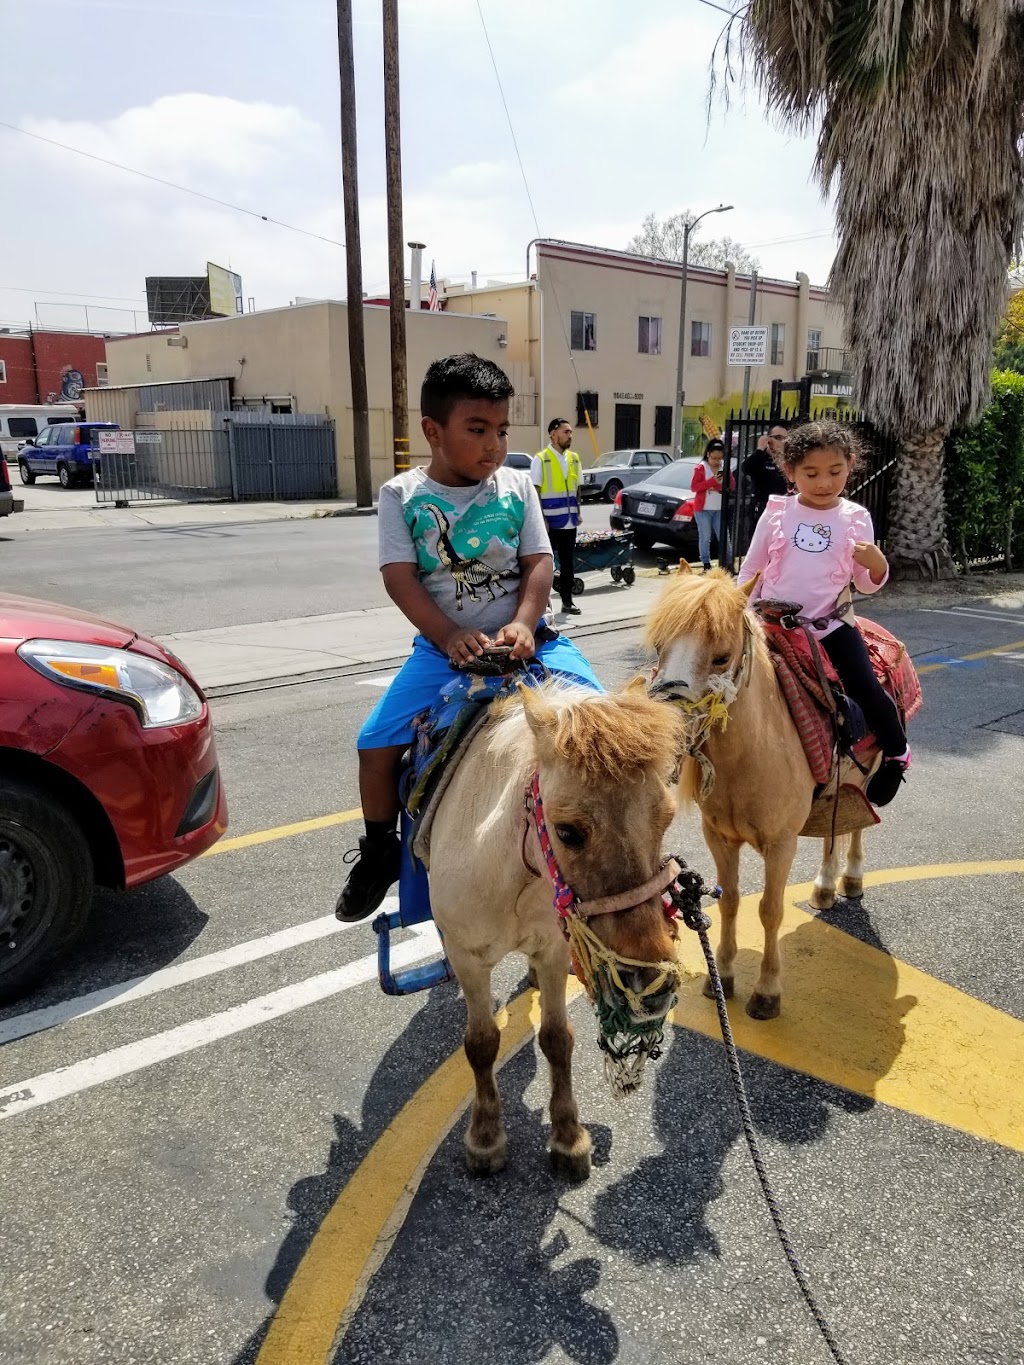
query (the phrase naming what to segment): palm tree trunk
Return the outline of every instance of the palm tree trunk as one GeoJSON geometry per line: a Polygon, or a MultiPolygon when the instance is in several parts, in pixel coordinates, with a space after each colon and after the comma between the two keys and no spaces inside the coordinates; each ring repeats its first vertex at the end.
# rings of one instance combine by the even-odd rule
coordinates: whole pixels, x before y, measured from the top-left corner
{"type": "Polygon", "coordinates": [[[888,555],[892,576],[896,578],[953,578],[958,573],[946,539],[943,461],[946,432],[943,427],[908,432],[902,440],[900,461],[897,467],[896,496],[888,540],[888,555]]]}

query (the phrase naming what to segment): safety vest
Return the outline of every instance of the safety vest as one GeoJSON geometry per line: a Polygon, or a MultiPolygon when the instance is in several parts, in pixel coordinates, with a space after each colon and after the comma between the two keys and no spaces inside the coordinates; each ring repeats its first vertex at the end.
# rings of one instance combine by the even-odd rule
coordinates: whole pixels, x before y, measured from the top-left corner
{"type": "Polygon", "coordinates": [[[549,445],[537,455],[541,462],[542,478],[540,486],[541,505],[546,522],[551,529],[564,529],[578,526],[580,521],[578,490],[580,479],[580,462],[578,454],[570,450],[566,452],[567,464],[567,474],[563,471],[557,455],[549,445]]]}

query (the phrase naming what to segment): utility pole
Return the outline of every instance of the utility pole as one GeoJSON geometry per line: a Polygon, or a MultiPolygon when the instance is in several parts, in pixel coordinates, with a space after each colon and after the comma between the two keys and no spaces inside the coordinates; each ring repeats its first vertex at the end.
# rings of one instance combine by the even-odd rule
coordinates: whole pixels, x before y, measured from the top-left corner
{"type": "Polygon", "coordinates": [[[685,331],[685,315],[687,291],[688,263],[688,254],[690,235],[702,219],[710,214],[729,211],[734,207],[721,205],[701,214],[684,225],[684,245],[681,269],[681,284],[675,403],[673,407],[673,420],[672,449],[676,458],[682,454],[683,410],[685,399],[684,376],[686,336],[685,331]]]}
{"type": "Polygon", "coordinates": [[[410,467],[407,370],[400,119],[398,0],[383,0],[384,99],[389,278],[393,436],[395,473],[402,473],[410,467]]]}
{"type": "Polygon", "coordinates": [[[372,488],[369,431],[358,190],[355,87],[354,74],[352,0],[337,0],[343,193],[347,266],[347,323],[353,420],[353,440],[357,507],[372,507],[372,488]]]}

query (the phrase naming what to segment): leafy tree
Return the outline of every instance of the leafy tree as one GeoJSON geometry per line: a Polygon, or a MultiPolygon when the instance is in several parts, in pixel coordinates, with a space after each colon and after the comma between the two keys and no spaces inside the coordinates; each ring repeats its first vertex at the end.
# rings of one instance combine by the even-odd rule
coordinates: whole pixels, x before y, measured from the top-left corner
{"type": "Polygon", "coordinates": [[[815,170],[824,188],[834,193],[839,248],[830,279],[831,294],[843,308],[860,406],[876,424],[896,434],[902,445],[889,555],[897,571],[944,575],[954,572],[946,535],[942,472],[944,441],[953,424],[975,420],[988,404],[993,337],[1005,303],[1008,264],[1021,237],[1024,212],[1021,147],[1024,130],[1024,9],[1015,0],[876,0],[752,0],[727,27],[726,49],[739,31],[745,61],[772,113],[798,132],[817,131],[815,170]]]}
{"type": "MultiPolygon", "coordinates": [[[[629,252],[655,259],[681,261],[683,257],[684,231],[687,224],[692,224],[698,215],[688,209],[659,221],[653,212],[644,218],[640,232],[630,240],[625,249],[629,252]]],[[[728,262],[733,263],[739,273],[748,274],[759,267],[759,261],[739,243],[728,237],[700,240],[703,223],[690,236],[688,259],[690,264],[723,270],[728,262]]]]}

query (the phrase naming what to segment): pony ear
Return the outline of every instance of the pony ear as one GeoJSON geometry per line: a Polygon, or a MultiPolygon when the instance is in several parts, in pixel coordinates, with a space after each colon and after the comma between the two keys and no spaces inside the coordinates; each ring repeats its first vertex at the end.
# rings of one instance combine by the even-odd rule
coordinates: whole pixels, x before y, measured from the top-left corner
{"type": "Polygon", "coordinates": [[[528,724],[536,739],[541,742],[551,737],[558,725],[558,712],[535,686],[519,683],[518,690],[528,724]]]}
{"type": "Polygon", "coordinates": [[[680,558],[677,571],[680,574],[692,574],[693,571],[688,561],[684,558],[680,558]]]}
{"type": "Polygon", "coordinates": [[[762,573],[758,570],[747,583],[741,586],[740,590],[743,594],[745,598],[749,601],[755,587],[759,581],[762,573]]]}
{"type": "Polygon", "coordinates": [[[632,694],[644,696],[646,698],[648,694],[648,680],[642,674],[636,676],[628,681],[622,688],[623,694],[628,695],[632,694]]]}

